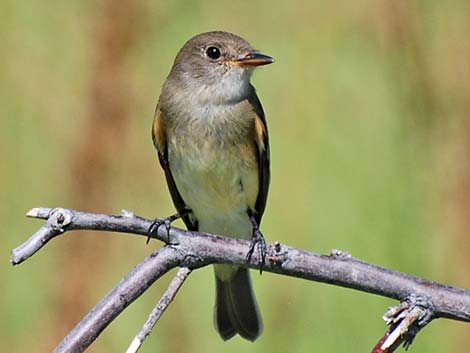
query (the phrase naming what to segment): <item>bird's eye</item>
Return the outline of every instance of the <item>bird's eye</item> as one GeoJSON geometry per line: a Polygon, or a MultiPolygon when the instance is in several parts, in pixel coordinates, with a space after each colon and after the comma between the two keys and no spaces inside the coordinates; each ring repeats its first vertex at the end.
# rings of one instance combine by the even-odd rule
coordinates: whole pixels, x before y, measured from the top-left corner
{"type": "Polygon", "coordinates": [[[217,59],[220,58],[221,54],[220,50],[216,47],[215,46],[211,46],[206,50],[206,54],[209,58],[213,59],[217,59]]]}

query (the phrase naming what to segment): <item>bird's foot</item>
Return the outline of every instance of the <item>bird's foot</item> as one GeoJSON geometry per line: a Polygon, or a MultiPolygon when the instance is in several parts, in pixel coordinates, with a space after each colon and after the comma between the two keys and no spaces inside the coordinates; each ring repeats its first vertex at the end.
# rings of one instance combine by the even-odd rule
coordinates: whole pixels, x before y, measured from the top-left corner
{"type": "Polygon", "coordinates": [[[263,268],[265,264],[267,249],[266,241],[265,240],[263,234],[258,230],[260,229],[253,229],[253,234],[251,243],[250,248],[247,254],[247,261],[249,261],[254,253],[255,249],[257,249],[258,257],[258,263],[260,274],[262,274],[263,268]]]}
{"type": "Polygon", "coordinates": [[[266,257],[267,251],[267,247],[266,242],[263,235],[259,229],[259,226],[256,220],[255,220],[253,212],[249,209],[248,212],[253,229],[251,245],[246,257],[247,261],[251,261],[250,260],[256,248],[257,249],[258,255],[258,263],[260,274],[262,274],[263,268],[265,264],[266,257]]]}
{"type": "Polygon", "coordinates": [[[165,242],[168,244],[170,243],[170,233],[171,223],[176,220],[182,217],[179,213],[177,213],[165,218],[156,218],[151,224],[148,230],[148,235],[146,243],[148,244],[150,240],[150,238],[152,238],[158,234],[158,230],[160,226],[164,225],[166,229],[166,234],[167,238],[165,242]]]}

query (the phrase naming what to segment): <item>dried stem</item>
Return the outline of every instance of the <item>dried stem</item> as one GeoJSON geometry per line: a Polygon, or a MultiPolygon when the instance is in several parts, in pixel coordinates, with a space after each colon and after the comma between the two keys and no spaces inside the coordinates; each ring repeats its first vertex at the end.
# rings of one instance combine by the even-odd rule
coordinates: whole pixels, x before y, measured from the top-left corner
{"type": "Polygon", "coordinates": [[[192,271],[186,267],[181,267],[178,272],[170,283],[167,289],[160,299],[155,307],[150,314],[148,319],[145,323],[140,331],[133,340],[130,345],[126,352],[127,353],[134,353],[138,352],[144,341],[149,335],[156,324],[174,298],[186,279],[192,271]]]}
{"type": "MultiPolygon", "coordinates": [[[[427,315],[419,320],[421,328],[434,318],[446,318],[470,322],[470,291],[441,284],[360,261],[346,254],[336,250],[329,255],[317,254],[276,243],[267,247],[267,259],[264,271],[342,286],[395,299],[403,302],[418,298],[420,307],[425,308],[427,315]]],[[[250,245],[248,241],[196,232],[190,232],[171,227],[168,235],[166,228],[161,226],[154,237],[168,244],[148,257],[134,269],[96,305],[56,348],[55,352],[83,352],[111,321],[160,277],[172,268],[180,266],[193,269],[216,263],[235,264],[252,268],[258,268],[258,256],[256,251],[247,263],[246,256],[250,245]]],[[[23,244],[12,251],[11,264],[18,264],[25,260],[45,245],[50,239],[69,230],[88,229],[122,232],[148,236],[147,231],[153,221],[139,217],[128,211],[123,211],[120,216],[97,214],[65,209],[36,208],[28,212],[28,216],[47,220],[44,226],[23,244]]],[[[409,314],[405,313],[401,319],[405,319],[409,314]]]]}

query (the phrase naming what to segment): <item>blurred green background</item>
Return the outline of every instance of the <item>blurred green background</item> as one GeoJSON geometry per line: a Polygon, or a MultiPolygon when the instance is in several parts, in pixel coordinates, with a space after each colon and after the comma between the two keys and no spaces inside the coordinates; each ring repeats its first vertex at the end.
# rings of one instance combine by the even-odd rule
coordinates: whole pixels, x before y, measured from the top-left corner
{"type": "MultiPolygon", "coordinates": [[[[0,352],[48,352],[120,278],[160,244],[123,234],[71,233],[54,241],[27,262],[14,268],[8,264],[9,252],[43,224],[23,217],[28,209],[38,206],[81,208],[96,212],[119,213],[124,207],[146,217],[167,216],[174,210],[149,136],[153,112],[162,85],[178,49],[194,34],[218,28],[242,35],[258,49],[276,58],[276,64],[257,70],[253,79],[268,118],[272,150],[272,185],[262,228],[267,239],[327,254],[331,248],[342,249],[363,260],[455,286],[470,288],[470,4],[468,0],[440,1],[255,1],[216,2],[210,1],[27,1],[1,0],[0,5],[1,54],[0,59],[0,146],[4,152],[1,176],[1,239],[0,352]]],[[[213,274],[209,267],[193,273],[144,346],[141,352],[368,352],[386,329],[380,315],[395,301],[346,289],[266,273],[253,276],[265,324],[264,334],[254,345],[237,338],[225,343],[220,340],[212,326],[213,274]]],[[[171,278],[167,275],[112,323],[88,352],[123,352],[171,278]]],[[[419,334],[410,352],[464,352],[470,345],[470,325],[439,319],[419,334]]]]}

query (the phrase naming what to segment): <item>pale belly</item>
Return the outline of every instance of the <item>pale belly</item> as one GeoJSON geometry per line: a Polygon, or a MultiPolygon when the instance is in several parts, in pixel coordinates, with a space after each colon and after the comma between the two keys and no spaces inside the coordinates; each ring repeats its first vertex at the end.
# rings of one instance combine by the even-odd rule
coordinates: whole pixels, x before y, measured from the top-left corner
{"type": "Polygon", "coordinates": [[[173,176],[178,189],[186,205],[191,208],[198,221],[200,231],[232,237],[250,239],[252,235],[252,226],[247,213],[248,208],[253,209],[258,195],[258,172],[257,161],[250,145],[244,144],[221,148],[216,148],[209,140],[201,146],[195,147],[194,144],[186,143],[182,147],[181,143],[169,149],[169,160],[173,176]]]}

